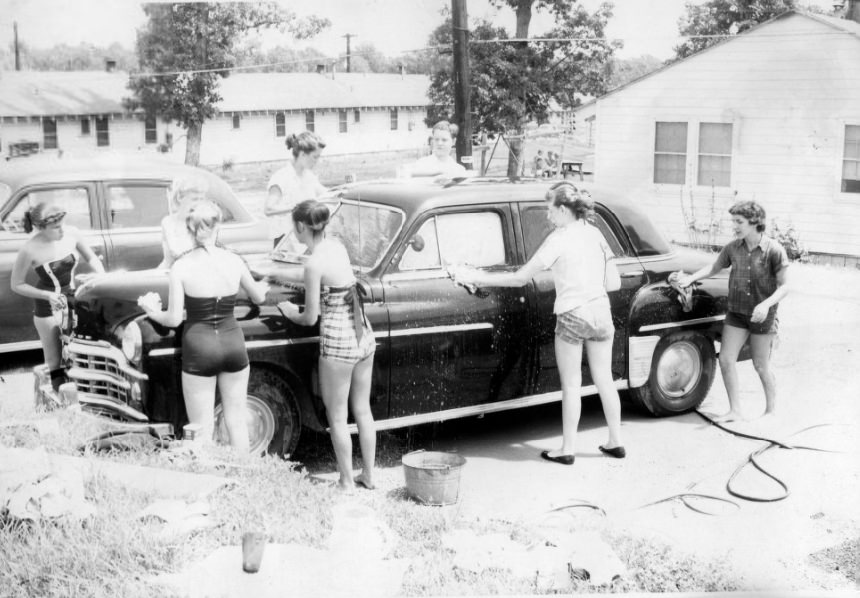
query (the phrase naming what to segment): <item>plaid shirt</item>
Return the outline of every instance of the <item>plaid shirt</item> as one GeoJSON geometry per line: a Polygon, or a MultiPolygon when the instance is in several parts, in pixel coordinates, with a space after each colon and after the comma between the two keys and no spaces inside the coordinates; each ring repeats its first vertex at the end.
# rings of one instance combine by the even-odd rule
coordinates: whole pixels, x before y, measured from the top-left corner
{"type": "MultiPolygon", "coordinates": [[[[743,239],[733,241],[724,246],[717,258],[717,263],[724,268],[731,267],[729,282],[728,311],[747,315],[751,315],[756,305],[771,296],[777,289],[777,274],[790,264],[785,249],[776,241],[766,235],[762,235],[761,242],[749,251],[743,239]]],[[[775,311],[778,306],[774,305],[770,311],[775,311]]]]}

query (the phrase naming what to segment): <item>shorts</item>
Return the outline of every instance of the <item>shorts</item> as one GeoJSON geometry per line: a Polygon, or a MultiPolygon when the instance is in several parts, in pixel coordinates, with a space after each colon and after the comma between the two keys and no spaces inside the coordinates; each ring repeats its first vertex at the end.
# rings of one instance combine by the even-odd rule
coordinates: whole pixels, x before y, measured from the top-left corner
{"type": "Polygon", "coordinates": [[[767,318],[762,322],[751,322],[751,315],[742,314],[737,312],[727,312],[724,324],[733,326],[737,328],[746,329],[752,334],[777,334],[778,330],[778,321],[776,309],[771,309],[768,314],[767,318]]]}
{"type": "Polygon", "coordinates": [[[555,333],[557,337],[566,342],[573,344],[580,344],[584,341],[604,341],[614,338],[614,328],[609,301],[607,297],[600,297],[576,308],[556,315],[556,322],[555,333]]]}

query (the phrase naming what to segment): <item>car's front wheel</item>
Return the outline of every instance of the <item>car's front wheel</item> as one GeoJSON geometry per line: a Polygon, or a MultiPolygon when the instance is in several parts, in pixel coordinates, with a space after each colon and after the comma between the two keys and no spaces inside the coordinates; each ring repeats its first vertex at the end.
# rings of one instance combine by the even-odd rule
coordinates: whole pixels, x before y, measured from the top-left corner
{"type": "Polygon", "coordinates": [[[702,334],[692,331],[678,331],[669,334],[662,338],[655,348],[649,378],[645,385],[630,391],[633,400],[652,415],[659,416],[673,415],[686,412],[698,407],[706,396],[714,380],[716,369],[716,357],[712,341],[702,334]]]}
{"type": "MultiPolygon", "coordinates": [[[[258,454],[266,452],[287,456],[297,447],[301,431],[301,421],[297,397],[289,385],[280,377],[268,371],[252,367],[248,384],[247,401],[247,422],[251,454],[258,454]]],[[[229,436],[224,422],[222,406],[220,400],[215,409],[215,440],[225,444],[229,444],[229,436]]]]}

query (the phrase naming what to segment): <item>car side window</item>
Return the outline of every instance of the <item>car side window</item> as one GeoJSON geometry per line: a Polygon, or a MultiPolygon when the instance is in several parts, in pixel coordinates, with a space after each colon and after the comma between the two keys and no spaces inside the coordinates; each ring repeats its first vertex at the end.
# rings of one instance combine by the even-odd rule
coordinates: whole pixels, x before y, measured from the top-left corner
{"type": "Polygon", "coordinates": [[[161,186],[133,185],[110,185],[108,189],[108,211],[110,222],[110,228],[116,229],[160,226],[161,221],[168,213],[167,187],[161,186]]]}
{"type": "MultiPolygon", "coordinates": [[[[544,205],[530,205],[521,210],[521,219],[527,260],[532,258],[535,253],[549,234],[554,228],[547,218],[548,208],[544,205]]],[[[603,217],[598,212],[590,221],[603,235],[614,256],[620,256],[625,254],[623,247],[603,217]]]]}
{"type": "Polygon", "coordinates": [[[53,188],[33,190],[22,196],[9,214],[3,219],[2,226],[4,231],[24,234],[24,215],[28,210],[42,202],[57,206],[66,212],[65,223],[81,230],[92,230],[89,202],[89,193],[87,187],[71,187],[67,188],[53,188]]]}
{"type": "Polygon", "coordinates": [[[418,244],[412,243],[405,251],[399,265],[400,271],[441,268],[450,264],[469,264],[476,267],[488,267],[506,263],[506,256],[502,220],[497,212],[468,212],[439,215],[426,221],[419,230],[418,234],[423,242],[421,249],[417,250],[418,244]]]}

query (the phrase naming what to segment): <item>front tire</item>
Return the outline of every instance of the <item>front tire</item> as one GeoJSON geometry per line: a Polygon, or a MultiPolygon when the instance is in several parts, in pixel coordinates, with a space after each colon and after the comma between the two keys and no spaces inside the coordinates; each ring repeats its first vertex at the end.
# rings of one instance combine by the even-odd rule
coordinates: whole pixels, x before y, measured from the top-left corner
{"type": "Polygon", "coordinates": [[[657,345],[652,358],[651,371],[646,384],[631,391],[631,395],[634,401],[651,415],[658,416],[675,415],[696,409],[707,395],[714,380],[716,369],[716,359],[713,342],[701,333],[690,331],[678,331],[664,336],[657,345]]]}
{"type": "MultiPolygon", "coordinates": [[[[297,396],[288,383],[275,374],[266,370],[252,367],[250,374],[247,393],[248,427],[251,454],[269,453],[287,457],[293,452],[298,444],[301,432],[301,420],[297,396]]],[[[229,438],[223,418],[223,411],[220,402],[215,407],[215,440],[227,445],[229,438]]]]}

